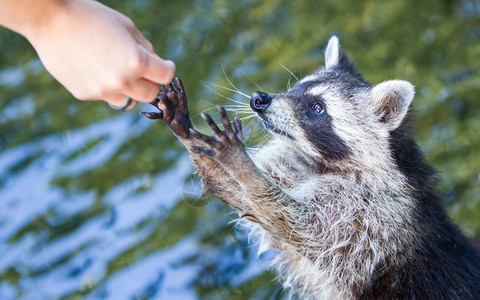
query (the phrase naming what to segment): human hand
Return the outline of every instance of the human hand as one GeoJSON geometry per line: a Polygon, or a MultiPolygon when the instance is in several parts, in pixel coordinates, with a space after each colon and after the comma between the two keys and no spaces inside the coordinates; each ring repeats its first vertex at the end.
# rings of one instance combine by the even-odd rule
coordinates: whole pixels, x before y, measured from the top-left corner
{"type": "MultiPolygon", "coordinates": [[[[122,106],[125,101],[126,95],[140,102],[150,102],[155,99],[160,89],[160,84],[167,84],[171,82],[175,73],[175,66],[173,62],[164,60],[156,55],[151,44],[139,31],[129,18],[114,10],[98,2],[89,0],[69,0],[62,1],[63,5],[48,16],[49,19],[23,31],[23,35],[28,39],[37,52],[42,62],[51,75],[56,79],[76,98],[80,100],[104,100],[114,106],[122,106]]],[[[133,108],[137,102],[133,101],[129,108],[133,108]]]]}

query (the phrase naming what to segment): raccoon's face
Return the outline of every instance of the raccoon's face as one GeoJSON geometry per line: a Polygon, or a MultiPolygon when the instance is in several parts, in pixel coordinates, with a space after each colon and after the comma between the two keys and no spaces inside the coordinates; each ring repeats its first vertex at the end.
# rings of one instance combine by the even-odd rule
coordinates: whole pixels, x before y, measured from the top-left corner
{"type": "Polygon", "coordinates": [[[285,93],[269,94],[262,92],[255,92],[251,98],[250,105],[263,121],[267,129],[275,135],[284,139],[304,153],[315,159],[319,159],[328,166],[344,165],[349,161],[353,164],[363,163],[369,164],[379,160],[385,160],[385,155],[389,156],[388,150],[390,132],[398,127],[406,114],[410,103],[413,98],[413,87],[409,82],[395,80],[382,83],[372,87],[355,71],[344,53],[340,53],[337,38],[331,37],[326,52],[326,67],[320,69],[296,84],[292,89],[285,93]]]}
{"type": "Polygon", "coordinates": [[[269,94],[261,92],[257,92],[252,95],[251,102],[251,107],[262,119],[266,128],[274,134],[284,137],[296,146],[301,148],[305,151],[313,153],[320,153],[324,158],[341,159],[347,156],[350,150],[345,141],[340,138],[334,129],[332,113],[331,115],[329,102],[325,95],[310,93],[306,91],[300,91],[313,86],[309,84],[298,85],[287,93],[281,94],[269,94]]]}

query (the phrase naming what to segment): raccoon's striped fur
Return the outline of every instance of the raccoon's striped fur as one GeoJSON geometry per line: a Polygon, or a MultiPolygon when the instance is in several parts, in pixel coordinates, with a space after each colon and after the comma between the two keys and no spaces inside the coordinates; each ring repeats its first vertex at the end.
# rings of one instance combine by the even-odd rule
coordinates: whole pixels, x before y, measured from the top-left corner
{"type": "Polygon", "coordinates": [[[338,38],[332,37],[327,45],[325,66],[299,82],[287,93],[269,94],[257,92],[252,95],[251,104],[272,136],[269,142],[248,152],[243,148],[241,125],[237,118],[232,129],[223,109],[219,109],[225,130],[219,130],[208,115],[203,116],[214,130],[214,136],[208,137],[195,130],[189,118],[184,90],[177,80],[155,103],[162,111],[157,117],[164,120],[189,150],[201,176],[205,193],[212,193],[236,209],[242,219],[252,222],[262,245],[260,250],[277,249],[279,253],[275,262],[284,280],[284,286],[303,299],[480,299],[480,255],[471,243],[449,220],[433,187],[434,170],[427,165],[411,134],[409,108],[414,96],[414,88],[409,82],[398,80],[387,81],[371,86],[356,72],[345,54],[339,50],[338,38]]]}

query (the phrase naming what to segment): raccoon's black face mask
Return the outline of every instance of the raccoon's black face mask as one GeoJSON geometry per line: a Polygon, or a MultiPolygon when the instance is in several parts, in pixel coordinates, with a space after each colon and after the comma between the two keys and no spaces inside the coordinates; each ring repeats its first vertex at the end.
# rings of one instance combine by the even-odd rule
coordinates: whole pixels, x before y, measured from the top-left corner
{"type": "Polygon", "coordinates": [[[342,159],[348,156],[350,151],[345,142],[336,134],[333,126],[332,117],[328,111],[328,100],[320,96],[313,96],[306,92],[312,87],[312,82],[306,82],[298,85],[288,92],[286,96],[291,106],[298,121],[298,126],[300,126],[308,143],[315,147],[318,152],[327,159],[342,159]]]}
{"type": "Polygon", "coordinates": [[[294,144],[300,147],[314,148],[316,152],[328,159],[342,159],[348,155],[349,151],[347,146],[335,132],[332,123],[332,117],[328,113],[328,104],[324,98],[311,95],[305,92],[312,86],[310,82],[296,85],[297,86],[285,94],[276,94],[272,95],[262,92],[256,92],[252,95],[250,105],[253,110],[263,119],[266,129],[275,134],[284,136],[292,140],[294,144]]]}

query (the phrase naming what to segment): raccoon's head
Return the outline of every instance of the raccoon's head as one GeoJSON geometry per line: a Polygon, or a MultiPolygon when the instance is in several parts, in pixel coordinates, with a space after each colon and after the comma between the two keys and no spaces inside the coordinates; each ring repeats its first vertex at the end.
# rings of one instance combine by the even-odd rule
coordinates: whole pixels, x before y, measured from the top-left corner
{"type": "Polygon", "coordinates": [[[263,121],[267,130],[279,138],[283,138],[306,155],[331,167],[345,167],[375,165],[381,160],[388,160],[391,156],[389,145],[390,133],[398,128],[406,115],[414,94],[414,86],[408,82],[399,80],[388,81],[372,86],[367,83],[355,69],[344,52],[340,51],[337,37],[333,36],[329,41],[325,54],[325,66],[306,77],[285,93],[271,94],[256,91],[251,98],[250,105],[263,121]]]}

